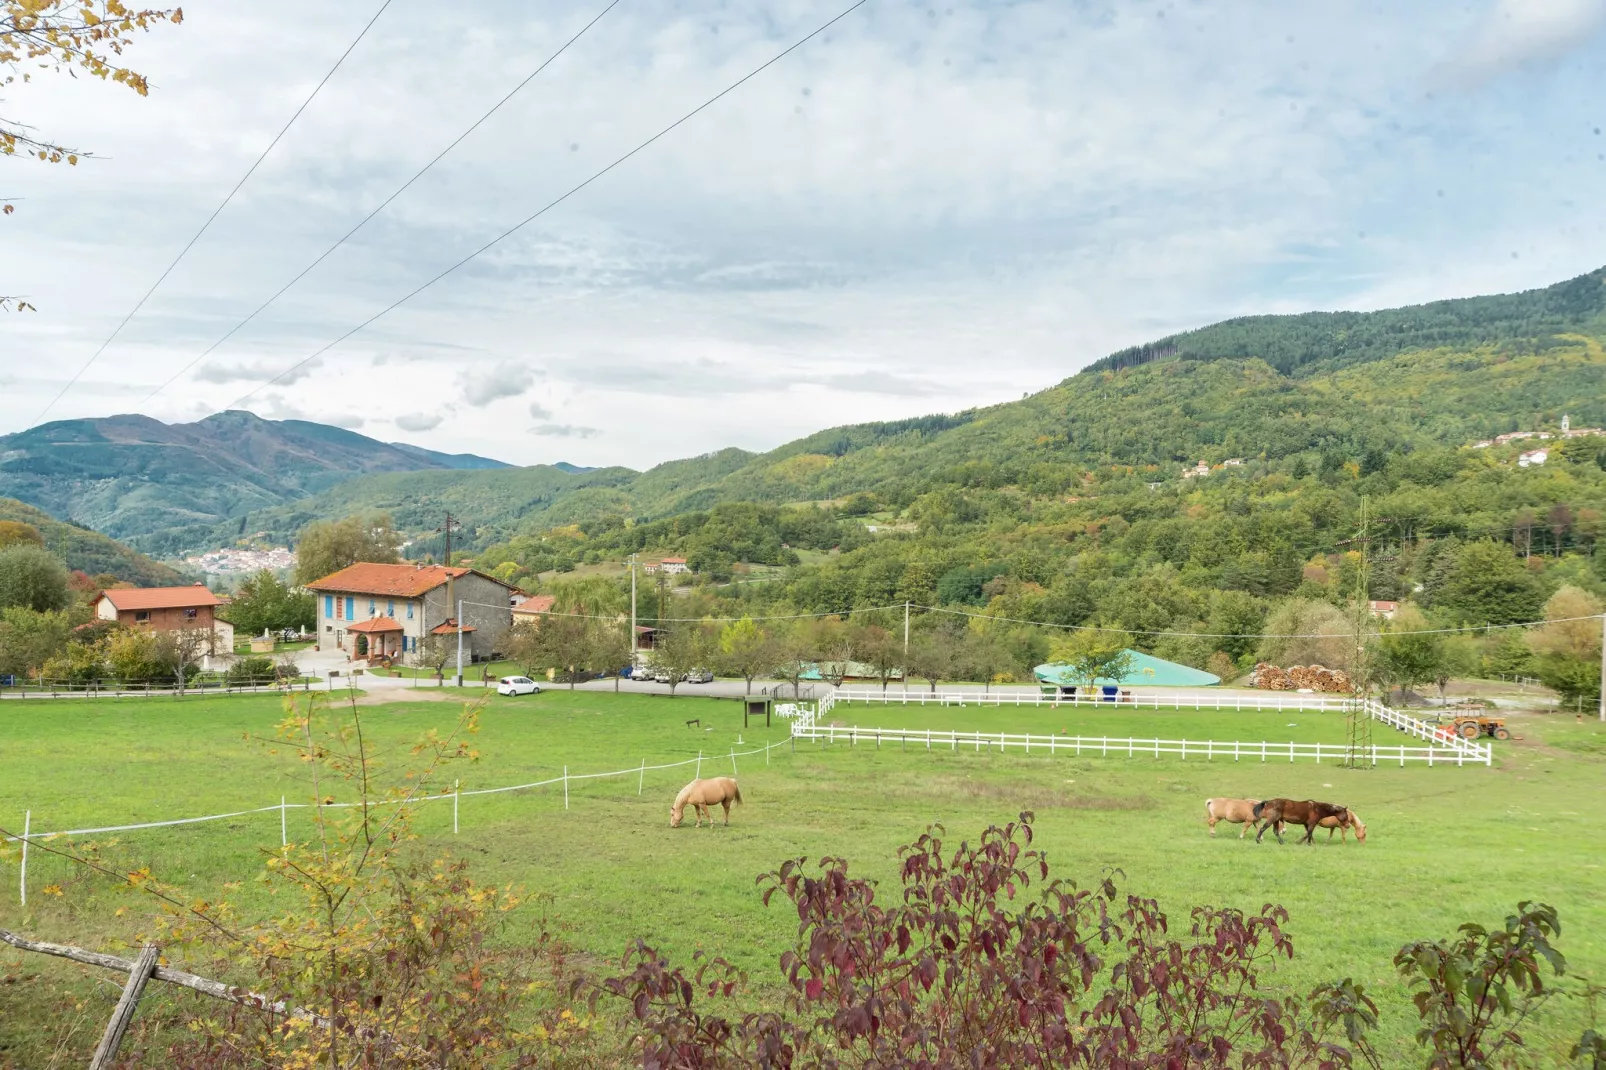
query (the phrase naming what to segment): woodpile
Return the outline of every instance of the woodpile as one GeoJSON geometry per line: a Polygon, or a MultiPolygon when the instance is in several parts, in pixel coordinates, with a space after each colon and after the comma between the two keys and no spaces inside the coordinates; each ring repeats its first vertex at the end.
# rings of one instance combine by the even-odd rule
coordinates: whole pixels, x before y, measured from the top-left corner
{"type": "Polygon", "coordinates": [[[1349,693],[1353,690],[1350,678],[1343,670],[1329,669],[1320,665],[1293,666],[1285,670],[1269,663],[1257,663],[1250,677],[1250,686],[1264,690],[1285,691],[1308,690],[1327,693],[1349,693]]]}

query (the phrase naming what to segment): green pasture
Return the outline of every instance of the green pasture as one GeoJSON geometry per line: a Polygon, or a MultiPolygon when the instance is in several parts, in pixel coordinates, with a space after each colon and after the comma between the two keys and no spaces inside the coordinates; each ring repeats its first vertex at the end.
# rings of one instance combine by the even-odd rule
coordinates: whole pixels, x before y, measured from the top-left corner
{"type": "MultiPolygon", "coordinates": [[[[1086,883],[1115,870],[1124,889],[1159,898],[1180,923],[1191,904],[1286,905],[1298,953],[1273,980],[1300,993],[1319,981],[1353,975],[1381,995],[1398,1065],[1405,1065],[1412,1012],[1392,979],[1391,954],[1411,938],[1447,936],[1465,919],[1495,924],[1521,899],[1544,899],[1560,908],[1571,975],[1606,981],[1606,875],[1599,847],[1606,829],[1606,729],[1554,715],[1512,718],[1519,740],[1497,745],[1495,767],[1344,770],[1328,763],[982,753],[898,746],[790,744],[734,761],[747,801],[726,829],[667,828],[667,806],[694,766],[571,783],[567,812],[561,786],[460,799],[460,834],[451,834],[451,801],[429,802],[418,818],[427,846],[469,857],[485,881],[512,881],[551,898],[544,909],[601,969],[638,936],[687,961],[698,948],[736,959],[760,985],[774,984],[776,958],[795,933],[795,915],[760,905],[753,877],[792,856],[844,855],[860,873],[893,882],[897,847],[938,822],[955,841],[1031,808],[1056,874],[1086,883]],[[1232,825],[1205,835],[1203,799],[1235,795],[1317,797],[1350,804],[1371,829],[1367,845],[1320,841],[1315,848],[1239,840],[1232,825]]],[[[31,809],[35,830],[150,821],[276,805],[311,795],[305,768],[264,741],[281,711],[271,695],[203,698],[0,702],[0,826],[14,832],[31,809]]],[[[787,740],[785,724],[743,729],[738,701],[552,690],[537,696],[487,699],[475,762],[457,770],[464,791],[558,777],[702,758],[705,776],[731,772],[731,753],[787,740]]],[[[1342,714],[864,705],[839,705],[826,720],[871,726],[1230,740],[1343,740],[1342,714]]],[[[255,873],[279,835],[277,811],[212,823],[125,833],[111,852],[203,895],[255,873]]],[[[37,854],[30,861],[28,909],[18,907],[16,866],[0,866],[0,924],[42,937],[116,947],[140,922],[113,914],[126,897],[80,882],[59,899],[38,892],[73,875],[67,863],[37,854]]],[[[458,704],[412,695],[359,709],[369,738],[399,776],[408,739],[452,721],[458,704]]],[[[1584,1001],[1568,995],[1530,1029],[1532,1066],[1554,1066],[1586,1022],[1584,1001]]],[[[29,985],[0,985],[0,1066],[28,1015],[29,985]]],[[[235,894],[247,910],[264,906],[248,879],[235,894]]],[[[0,953],[0,975],[41,969],[0,953]]],[[[291,837],[309,833],[306,811],[290,812],[291,837]]],[[[1378,726],[1378,743],[1410,742],[1378,726]]]]}

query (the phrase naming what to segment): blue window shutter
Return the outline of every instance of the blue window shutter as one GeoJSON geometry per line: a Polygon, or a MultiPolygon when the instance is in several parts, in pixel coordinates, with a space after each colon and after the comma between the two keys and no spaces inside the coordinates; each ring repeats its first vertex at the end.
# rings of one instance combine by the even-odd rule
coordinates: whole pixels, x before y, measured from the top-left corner
{"type": "Polygon", "coordinates": [[[345,600],[345,619],[348,621],[354,620],[355,608],[355,598],[347,596],[345,600]]]}
{"type": "Polygon", "coordinates": [[[324,595],[324,615],[328,618],[333,619],[335,615],[334,606],[334,597],[331,595],[324,595]]]}

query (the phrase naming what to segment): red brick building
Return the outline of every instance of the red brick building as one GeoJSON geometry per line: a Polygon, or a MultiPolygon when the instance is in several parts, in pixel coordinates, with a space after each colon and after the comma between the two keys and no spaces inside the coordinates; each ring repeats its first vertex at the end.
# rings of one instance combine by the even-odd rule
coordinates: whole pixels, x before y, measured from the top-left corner
{"type": "Polygon", "coordinates": [[[96,596],[90,606],[99,619],[116,622],[131,628],[158,631],[204,630],[213,633],[210,654],[232,654],[234,637],[232,624],[216,618],[216,608],[224,602],[203,585],[198,583],[191,586],[178,587],[107,589],[96,596]]]}

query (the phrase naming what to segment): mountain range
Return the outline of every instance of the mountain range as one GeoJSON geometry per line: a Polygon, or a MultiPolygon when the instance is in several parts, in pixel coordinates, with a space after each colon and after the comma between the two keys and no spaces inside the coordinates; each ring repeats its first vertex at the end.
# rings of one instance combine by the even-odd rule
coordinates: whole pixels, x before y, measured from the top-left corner
{"type": "Polygon", "coordinates": [[[0,494],[11,495],[161,555],[219,545],[256,531],[286,542],[307,522],[365,511],[388,511],[403,532],[433,532],[446,509],[466,521],[472,542],[486,543],[606,516],[665,517],[732,501],[783,503],[839,499],[861,491],[904,501],[941,486],[1060,486],[1074,469],[1126,465],[1157,483],[1178,482],[1184,463],[1253,457],[1272,462],[1306,452],[1347,456],[1455,446],[1570,415],[1574,424],[1606,425],[1606,267],[1548,288],[1372,312],[1331,312],[1237,318],[1111,355],[1025,400],[950,414],[832,428],[759,454],[732,448],[646,470],[555,465],[518,468],[467,455],[446,455],[300,421],[269,421],[236,411],[173,427],[138,415],[55,423],[0,439],[0,494]]]}

